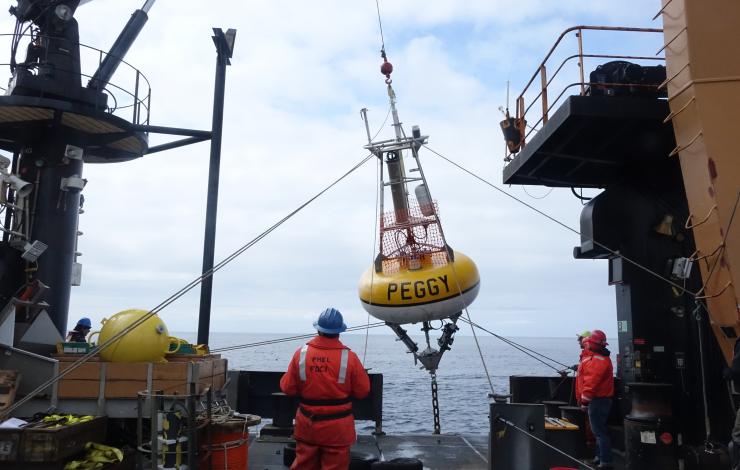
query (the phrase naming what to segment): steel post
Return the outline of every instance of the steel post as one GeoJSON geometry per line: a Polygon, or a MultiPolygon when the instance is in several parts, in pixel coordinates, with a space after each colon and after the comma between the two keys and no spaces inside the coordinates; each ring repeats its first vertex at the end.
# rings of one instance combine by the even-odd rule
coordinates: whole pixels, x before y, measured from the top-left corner
{"type": "Polygon", "coordinates": [[[199,344],[208,344],[209,336],[212,290],[212,279],[211,272],[214,262],[217,210],[223,119],[226,71],[231,53],[223,37],[223,31],[220,36],[217,30],[213,31],[217,34],[213,37],[217,52],[216,75],[215,79],[211,139],[211,145],[208,184],[208,190],[204,242],[202,272],[206,275],[202,281],[197,340],[199,344]]]}

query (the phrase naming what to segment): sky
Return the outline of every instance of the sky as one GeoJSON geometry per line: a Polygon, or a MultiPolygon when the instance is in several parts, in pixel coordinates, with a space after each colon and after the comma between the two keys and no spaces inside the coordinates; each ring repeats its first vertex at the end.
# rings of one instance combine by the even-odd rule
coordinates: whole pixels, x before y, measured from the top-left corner
{"type": "MultiPolygon", "coordinates": [[[[210,129],[215,59],[210,27],[237,28],[236,46],[227,78],[216,250],[217,262],[296,208],[364,158],[366,137],[359,109],[368,108],[371,129],[391,138],[392,129],[383,123],[388,107],[384,78],[379,72],[381,40],[374,0],[324,1],[159,0],[149,12],[150,20],[125,59],[144,73],[152,87],[151,124],[200,129],[210,129]]],[[[661,27],[651,19],[660,7],[654,0],[599,1],[561,0],[379,1],[386,51],[395,68],[392,78],[405,128],[417,123],[433,149],[501,187],[504,143],[498,126],[510,83],[512,97],[517,96],[561,31],[578,24],[661,27]]],[[[605,261],[573,260],[572,250],[580,238],[463,173],[431,153],[422,151],[422,163],[449,243],[475,260],[481,274],[481,292],[470,308],[471,319],[500,334],[514,336],[569,336],[586,329],[601,328],[610,336],[616,335],[615,301],[605,261]]],[[[127,308],[150,309],[200,274],[209,154],[208,142],[123,163],[85,166],[84,214],[80,215],[82,286],[73,288],[69,324],[86,315],[95,323],[127,308]]],[[[351,327],[368,321],[357,297],[357,281],[374,257],[376,163],[370,161],[214,276],[211,332],[309,332],[316,316],[329,305],[340,309],[351,327]]],[[[77,9],[81,42],[107,51],[140,0],[96,0],[77,9]]],[[[512,186],[506,191],[577,229],[582,204],[566,189],[512,186]]],[[[654,54],[660,48],[661,35],[618,36],[587,31],[584,35],[585,52],[654,54]]],[[[198,287],[160,313],[171,331],[195,331],[200,297],[198,287]]],[[[553,82],[553,87],[579,80],[572,61],[553,82]]],[[[576,41],[571,33],[555,56],[576,53],[576,41]]],[[[97,58],[83,53],[83,72],[94,70],[97,58]]],[[[131,73],[121,69],[112,83],[131,84],[131,73]]],[[[12,32],[12,19],[7,17],[1,26],[12,32]]],[[[151,135],[152,146],[167,139],[151,135]]]]}

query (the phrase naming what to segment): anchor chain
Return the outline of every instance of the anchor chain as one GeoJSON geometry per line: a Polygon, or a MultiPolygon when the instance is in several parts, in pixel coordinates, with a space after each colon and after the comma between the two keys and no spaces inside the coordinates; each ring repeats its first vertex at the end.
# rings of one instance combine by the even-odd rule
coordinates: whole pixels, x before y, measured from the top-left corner
{"type": "Polygon", "coordinates": [[[441,432],[440,414],[438,398],[438,387],[436,378],[436,374],[434,371],[430,371],[431,379],[432,403],[433,408],[434,430],[433,434],[439,435],[441,432]]]}

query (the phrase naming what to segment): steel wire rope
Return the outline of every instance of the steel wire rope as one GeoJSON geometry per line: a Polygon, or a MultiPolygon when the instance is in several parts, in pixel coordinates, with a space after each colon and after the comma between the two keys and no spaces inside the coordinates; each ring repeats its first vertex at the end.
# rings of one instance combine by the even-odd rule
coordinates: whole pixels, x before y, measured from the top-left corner
{"type": "MultiPolygon", "coordinates": [[[[555,223],[579,236],[584,237],[580,231],[573,228],[561,221],[501,188],[436,151],[426,145],[422,145],[428,150],[457,168],[466,173],[504,195],[516,201],[555,223]]],[[[683,290],[683,286],[674,282],[660,274],[599,242],[591,237],[585,237],[589,241],[609,252],[613,256],[618,257],[644,271],[678,289],[683,290]]],[[[697,293],[686,290],[685,292],[689,294],[693,297],[697,297],[697,293]]]]}
{"type": "MultiPolygon", "coordinates": [[[[560,373],[560,370],[537,356],[547,357],[539,353],[531,350],[508,339],[496,334],[476,323],[462,317],[462,321],[470,325],[472,329],[477,328],[488,333],[507,344],[518,350],[528,356],[540,362],[544,365],[560,373]]],[[[561,364],[557,361],[549,358],[547,358],[553,362],[561,364]]],[[[569,369],[571,367],[560,364],[569,369]]]]}
{"type": "Polygon", "coordinates": [[[303,209],[321,196],[367,162],[374,154],[368,154],[348,171],[263,232],[233,252],[209,270],[203,273],[180,289],[130,325],[114,335],[108,340],[70,364],[68,367],[53,377],[45,381],[35,389],[22,398],[18,400],[3,412],[0,416],[8,415],[71,372],[75,370],[103,350],[107,348],[131,331],[139,326],[201,283],[205,278],[209,277],[245,252],[303,209]]]}
{"type": "Polygon", "coordinates": [[[375,3],[376,3],[376,7],[378,19],[380,35],[381,39],[382,49],[381,49],[385,54],[385,49],[383,32],[381,16],[379,4],[379,0],[376,0],[375,3]]]}
{"type": "Polygon", "coordinates": [[[554,446],[525,430],[521,428],[512,422],[504,418],[497,416],[495,419],[500,422],[517,430],[529,437],[564,456],[576,463],[580,466],[582,466],[590,470],[594,470],[596,469],[570,455],[558,448],[554,446]]]}
{"type": "Polygon", "coordinates": [[[480,325],[476,323],[473,323],[473,327],[474,326],[490,334],[500,340],[511,345],[512,346],[517,348],[521,348],[531,353],[546,359],[554,363],[567,368],[571,367],[535,350],[514,341],[510,339],[497,334],[490,331],[480,325]]]}
{"type": "MultiPolygon", "coordinates": [[[[220,348],[215,348],[210,350],[211,353],[220,353],[235,350],[264,346],[286,342],[312,338],[317,335],[314,333],[305,333],[307,334],[294,335],[294,336],[278,338],[250,343],[229,346],[225,346],[220,348]]],[[[367,325],[362,325],[347,328],[346,332],[363,330],[369,328],[373,328],[385,326],[385,322],[374,322],[367,325]]]]}

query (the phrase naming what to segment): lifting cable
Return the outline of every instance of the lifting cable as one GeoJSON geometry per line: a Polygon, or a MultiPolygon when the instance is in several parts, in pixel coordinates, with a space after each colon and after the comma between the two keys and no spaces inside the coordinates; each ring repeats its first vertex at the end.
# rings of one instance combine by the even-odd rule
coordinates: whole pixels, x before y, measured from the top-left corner
{"type": "Polygon", "coordinates": [[[596,245],[604,249],[614,256],[618,257],[644,271],[676,288],[689,294],[695,298],[697,293],[683,289],[685,288],[660,274],[599,242],[591,237],[584,236],[580,231],[573,228],[561,221],[508,192],[489,181],[448,158],[440,153],[432,149],[426,145],[422,145],[428,150],[457,168],[482,182],[495,190],[525,206],[564,228],[580,236],[584,239],[591,241],[596,245]]]}
{"type": "Polygon", "coordinates": [[[284,223],[362,166],[375,155],[369,154],[334,181],[256,237],[232,253],[209,270],[203,273],[159,304],[143,316],[125,328],[97,347],[73,362],[65,369],[46,381],[22,398],[18,400],[3,412],[1,416],[7,416],[24,404],[29,401],[68,374],[75,370],[103,350],[109,347],[118,340],[200,284],[204,279],[208,278],[235,259],[275,230],[284,223]]]}

